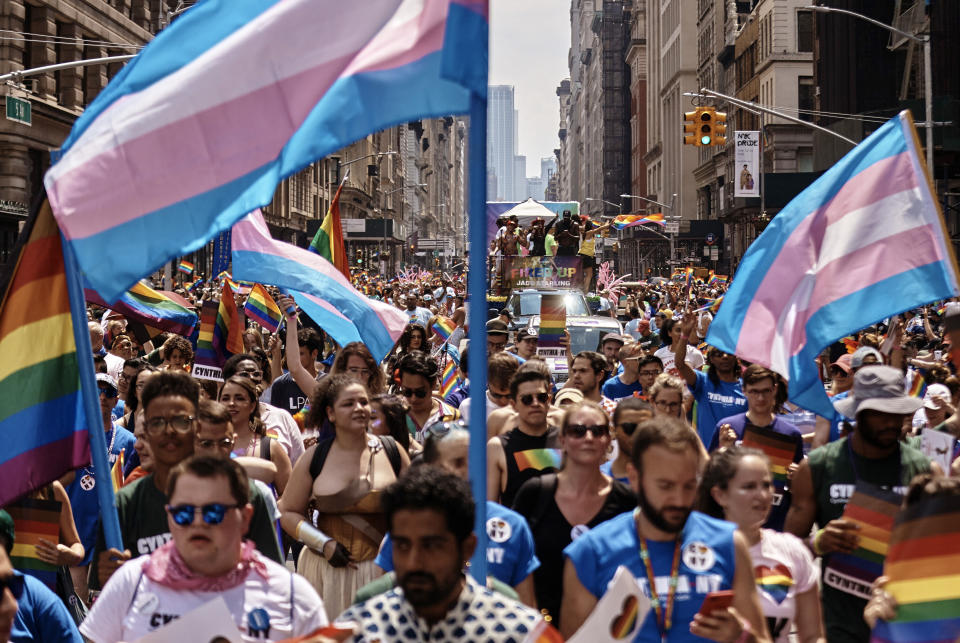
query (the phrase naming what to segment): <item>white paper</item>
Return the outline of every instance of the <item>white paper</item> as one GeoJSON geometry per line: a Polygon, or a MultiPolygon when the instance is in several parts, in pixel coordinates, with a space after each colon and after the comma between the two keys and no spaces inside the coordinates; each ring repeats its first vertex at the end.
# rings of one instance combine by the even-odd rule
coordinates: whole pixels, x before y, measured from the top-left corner
{"type": "Polygon", "coordinates": [[[923,431],[921,435],[921,451],[932,461],[939,463],[943,471],[949,474],[954,445],[954,439],[952,435],[945,432],[933,430],[928,428],[923,431]]]}
{"type": "Polygon", "coordinates": [[[620,566],[605,593],[580,629],[566,643],[621,643],[625,641],[632,641],[641,627],[651,607],[649,598],[644,594],[632,573],[624,566],[620,566]],[[630,619],[626,612],[637,614],[628,632],[624,629],[630,619]]]}
{"type": "Polygon", "coordinates": [[[198,607],[163,627],[135,641],[134,643],[168,643],[172,641],[192,641],[201,643],[229,641],[231,643],[243,643],[242,637],[222,597],[219,597],[198,607]]]}

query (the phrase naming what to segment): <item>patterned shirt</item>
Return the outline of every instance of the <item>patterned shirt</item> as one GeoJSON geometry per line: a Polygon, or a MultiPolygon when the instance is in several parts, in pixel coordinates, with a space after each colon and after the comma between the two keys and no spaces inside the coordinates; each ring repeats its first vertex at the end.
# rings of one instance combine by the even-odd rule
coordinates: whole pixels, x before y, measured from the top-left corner
{"type": "Polygon", "coordinates": [[[488,643],[522,643],[540,623],[541,615],[533,609],[478,585],[471,577],[467,575],[465,585],[456,604],[449,610],[444,620],[431,626],[417,615],[410,603],[405,600],[402,588],[398,587],[347,609],[337,620],[341,622],[352,621],[359,624],[359,631],[351,640],[355,643],[369,643],[393,641],[423,642],[432,641],[466,641],[488,643]]]}

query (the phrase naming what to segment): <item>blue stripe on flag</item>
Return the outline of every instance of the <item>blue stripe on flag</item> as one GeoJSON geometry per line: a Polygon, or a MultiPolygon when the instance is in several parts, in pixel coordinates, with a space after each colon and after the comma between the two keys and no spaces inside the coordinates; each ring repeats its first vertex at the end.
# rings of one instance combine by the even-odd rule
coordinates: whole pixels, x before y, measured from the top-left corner
{"type": "Polygon", "coordinates": [[[0,423],[0,433],[3,437],[3,449],[0,455],[0,464],[34,449],[42,447],[70,437],[78,431],[85,431],[85,426],[78,426],[72,419],[84,417],[80,392],[75,391],[70,394],[31,406],[7,418],[0,423]]]}
{"type": "Polygon", "coordinates": [[[341,346],[355,341],[362,342],[363,340],[354,324],[348,320],[344,319],[316,304],[298,291],[290,290],[289,292],[294,298],[297,304],[303,311],[307,315],[335,341],[341,346]]]}

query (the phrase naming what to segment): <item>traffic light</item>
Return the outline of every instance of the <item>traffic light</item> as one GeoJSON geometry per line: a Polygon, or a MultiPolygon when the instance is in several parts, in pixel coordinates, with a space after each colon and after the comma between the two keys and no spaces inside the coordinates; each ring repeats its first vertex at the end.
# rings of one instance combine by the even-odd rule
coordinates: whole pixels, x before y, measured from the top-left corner
{"type": "Polygon", "coordinates": [[[697,110],[684,113],[684,144],[699,146],[699,142],[697,134],[697,128],[698,118],[700,111],[700,107],[697,110]]]}
{"type": "Polygon", "coordinates": [[[723,112],[718,112],[714,112],[715,121],[713,126],[714,134],[712,145],[719,146],[724,146],[726,143],[726,136],[725,136],[727,128],[726,122],[727,114],[723,112]]]}
{"type": "Polygon", "coordinates": [[[698,146],[713,146],[715,133],[714,131],[716,110],[711,107],[702,107],[697,109],[697,122],[698,146]]]}

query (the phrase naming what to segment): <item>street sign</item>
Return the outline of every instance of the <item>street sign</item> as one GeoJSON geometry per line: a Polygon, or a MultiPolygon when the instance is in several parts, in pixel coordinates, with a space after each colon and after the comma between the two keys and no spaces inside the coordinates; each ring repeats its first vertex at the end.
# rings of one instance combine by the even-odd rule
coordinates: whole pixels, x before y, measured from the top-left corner
{"type": "Polygon", "coordinates": [[[23,124],[28,126],[32,126],[32,113],[31,104],[28,100],[6,95],[6,119],[23,124]]]}
{"type": "Polygon", "coordinates": [[[710,259],[714,261],[720,260],[719,259],[719,248],[715,247],[713,247],[709,250],[711,250],[711,254],[710,259]]]}
{"type": "Polygon", "coordinates": [[[707,233],[705,237],[705,241],[708,246],[710,246],[714,244],[716,240],[716,237],[714,233],[707,233]]]}
{"type": "Polygon", "coordinates": [[[665,224],[665,232],[668,234],[679,234],[679,221],[666,221],[665,224]]]}

